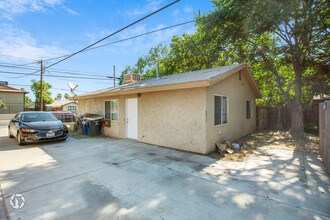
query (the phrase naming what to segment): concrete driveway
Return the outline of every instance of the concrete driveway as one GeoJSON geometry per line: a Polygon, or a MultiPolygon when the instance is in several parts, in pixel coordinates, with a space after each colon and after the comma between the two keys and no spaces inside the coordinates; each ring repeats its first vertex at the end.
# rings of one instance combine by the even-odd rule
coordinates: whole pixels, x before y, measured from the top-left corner
{"type": "Polygon", "coordinates": [[[243,162],[234,162],[218,161],[204,156],[162,148],[129,140],[102,138],[77,140],[70,138],[64,142],[30,145],[18,147],[14,139],[7,138],[6,122],[0,122],[0,140],[0,182],[2,190],[2,197],[0,205],[0,218],[5,219],[244,219],[330,219],[330,180],[318,156],[298,152],[260,148],[243,162]],[[21,197],[15,196],[10,204],[11,198],[15,194],[24,195],[25,201],[23,208],[21,197]]]}

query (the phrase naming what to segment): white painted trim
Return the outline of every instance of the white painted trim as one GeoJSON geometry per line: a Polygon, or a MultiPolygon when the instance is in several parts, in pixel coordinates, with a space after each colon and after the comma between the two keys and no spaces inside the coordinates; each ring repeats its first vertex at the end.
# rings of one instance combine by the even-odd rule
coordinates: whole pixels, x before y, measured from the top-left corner
{"type": "Polygon", "coordinates": [[[214,98],[215,96],[226,97],[227,99],[227,123],[221,124],[223,123],[216,125],[215,124],[214,116],[215,112],[214,111],[213,118],[213,125],[214,127],[218,127],[223,126],[229,124],[229,97],[225,95],[216,94],[212,95],[214,96],[213,99],[213,109],[215,110],[214,102],[214,98]]]}
{"type": "Polygon", "coordinates": [[[136,129],[136,134],[137,138],[136,141],[138,138],[138,122],[139,124],[138,119],[138,98],[126,98],[125,101],[125,131],[126,129],[125,134],[126,138],[128,138],[128,125],[127,121],[128,107],[128,100],[131,99],[136,99],[136,126],[137,126],[136,129]]]}
{"type": "Polygon", "coordinates": [[[113,101],[117,100],[118,102],[118,120],[112,120],[111,117],[111,104],[110,107],[110,119],[105,119],[107,120],[111,120],[111,122],[119,122],[120,111],[119,110],[120,106],[119,108],[119,99],[112,99],[108,100],[104,100],[104,120],[105,118],[106,111],[105,108],[106,107],[105,104],[106,101],[113,101]]]}

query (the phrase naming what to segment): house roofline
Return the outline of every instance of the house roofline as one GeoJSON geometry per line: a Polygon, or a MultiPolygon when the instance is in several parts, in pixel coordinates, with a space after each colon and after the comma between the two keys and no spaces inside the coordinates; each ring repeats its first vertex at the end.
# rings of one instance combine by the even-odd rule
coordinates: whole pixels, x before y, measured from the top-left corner
{"type": "Polygon", "coordinates": [[[257,98],[262,98],[262,94],[261,94],[250,70],[248,65],[245,63],[241,65],[222,74],[214,77],[210,79],[204,80],[172,84],[156,86],[140,88],[134,88],[116,91],[112,91],[101,93],[92,94],[76,96],[75,98],[76,100],[100,97],[115,96],[124,95],[128,95],[140,93],[152,92],[172,90],[183,89],[203,87],[208,87],[213,85],[221,81],[242,70],[247,69],[247,76],[248,82],[255,93],[257,98]]]}
{"type": "Polygon", "coordinates": [[[14,88],[6,85],[0,84],[0,86],[2,86],[7,88],[9,89],[5,90],[0,89],[0,93],[2,91],[3,92],[7,92],[22,93],[26,94],[30,93],[28,92],[14,88]]]}
{"type": "Polygon", "coordinates": [[[139,93],[155,92],[160,91],[164,91],[182,89],[205,87],[210,86],[210,81],[208,80],[204,80],[200,81],[197,81],[181,83],[165,85],[149,87],[141,88],[135,88],[124,90],[116,91],[112,92],[108,92],[96,94],[92,94],[84,96],[77,96],[74,98],[78,100],[81,99],[87,99],[93,97],[105,97],[111,95],[111,96],[126,95],[134,94],[139,93]]]}

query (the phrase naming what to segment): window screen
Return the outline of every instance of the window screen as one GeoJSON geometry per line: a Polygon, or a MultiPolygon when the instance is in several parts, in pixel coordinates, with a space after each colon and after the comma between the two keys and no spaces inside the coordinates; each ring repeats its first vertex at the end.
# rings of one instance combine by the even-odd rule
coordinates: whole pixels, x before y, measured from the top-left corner
{"type": "Polygon", "coordinates": [[[215,95],[214,98],[214,125],[218,125],[225,124],[228,122],[228,115],[227,108],[228,110],[227,98],[228,97],[224,96],[215,95]]]}
{"type": "Polygon", "coordinates": [[[105,101],[105,119],[110,120],[108,119],[112,120],[117,121],[119,117],[118,118],[119,112],[118,114],[119,110],[118,112],[119,107],[118,102],[119,104],[118,100],[111,100],[109,101],[105,101]]]}
{"type": "Polygon", "coordinates": [[[252,101],[248,100],[246,102],[246,117],[247,119],[251,118],[252,114],[251,115],[252,111],[251,109],[252,107],[251,102],[252,101]]]}
{"type": "Polygon", "coordinates": [[[215,106],[214,113],[214,125],[220,125],[221,123],[221,96],[214,96],[214,108],[215,106]]]}

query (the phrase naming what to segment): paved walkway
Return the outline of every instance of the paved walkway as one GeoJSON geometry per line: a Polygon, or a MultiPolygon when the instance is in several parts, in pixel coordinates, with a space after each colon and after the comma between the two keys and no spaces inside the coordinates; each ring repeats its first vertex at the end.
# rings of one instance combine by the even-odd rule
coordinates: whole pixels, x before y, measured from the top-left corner
{"type": "MultiPolygon", "coordinates": [[[[17,146],[14,139],[9,139],[3,135],[0,139],[0,180],[8,214],[10,219],[330,219],[330,180],[318,156],[291,151],[260,148],[243,162],[234,162],[218,161],[204,156],[162,148],[128,140],[104,138],[79,140],[69,139],[65,142],[59,142],[39,145],[17,146]],[[26,198],[25,206],[17,210],[13,209],[10,204],[10,197],[18,192],[26,198]]],[[[0,209],[0,217],[6,218],[4,209],[0,209]]]]}

